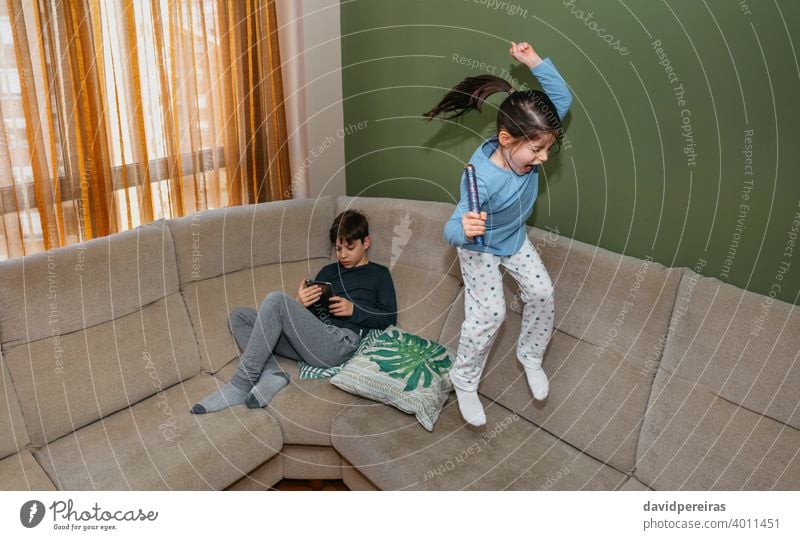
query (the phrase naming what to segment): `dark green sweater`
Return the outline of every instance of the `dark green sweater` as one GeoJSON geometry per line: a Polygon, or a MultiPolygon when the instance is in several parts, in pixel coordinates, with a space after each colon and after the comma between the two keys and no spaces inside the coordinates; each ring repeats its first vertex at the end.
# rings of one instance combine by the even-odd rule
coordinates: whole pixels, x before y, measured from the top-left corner
{"type": "Polygon", "coordinates": [[[372,262],[352,268],[346,268],[337,261],[322,268],[314,280],[332,282],[334,295],[346,298],[354,304],[352,316],[346,317],[333,316],[321,300],[308,307],[321,321],[329,320],[334,326],[351,329],[357,333],[362,329],[382,329],[397,323],[397,301],[392,278],[388,268],[377,263],[372,262]]]}

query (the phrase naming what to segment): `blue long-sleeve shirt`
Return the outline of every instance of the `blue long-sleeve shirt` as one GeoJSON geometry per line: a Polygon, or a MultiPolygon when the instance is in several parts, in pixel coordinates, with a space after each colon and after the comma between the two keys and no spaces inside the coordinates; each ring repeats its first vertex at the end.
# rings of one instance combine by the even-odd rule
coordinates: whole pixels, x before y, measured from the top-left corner
{"type": "MultiPolygon", "coordinates": [[[[482,142],[472,155],[469,162],[474,165],[476,172],[480,210],[487,212],[486,229],[484,236],[484,246],[479,246],[466,238],[462,223],[463,215],[469,211],[469,201],[463,172],[460,187],[460,200],[444,228],[444,236],[451,245],[474,251],[486,252],[501,256],[510,256],[520,249],[526,236],[526,223],[533,211],[533,206],[538,194],[538,165],[525,175],[517,175],[514,171],[501,168],[489,159],[499,145],[498,136],[494,136],[482,142]]],[[[562,122],[572,102],[572,95],[563,79],[548,57],[531,70],[554,105],[562,122]]]]}

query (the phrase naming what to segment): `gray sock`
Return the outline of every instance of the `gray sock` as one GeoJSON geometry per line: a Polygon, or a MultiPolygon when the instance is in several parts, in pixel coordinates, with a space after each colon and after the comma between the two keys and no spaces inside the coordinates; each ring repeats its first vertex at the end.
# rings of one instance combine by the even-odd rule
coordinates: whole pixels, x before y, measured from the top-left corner
{"type": "Polygon", "coordinates": [[[282,371],[277,365],[274,366],[268,366],[262,373],[257,383],[246,397],[245,402],[249,408],[255,409],[265,407],[278,392],[288,384],[290,379],[288,374],[282,371]]]}
{"type": "Polygon", "coordinates": [[[227,383],[216,392],[205,397],[192,407],[191,412],[194,414],[201,414],[219,411],[234,405],[244,404],[248,394],[248,390],[243,390],[229,383],[227,383]]]}

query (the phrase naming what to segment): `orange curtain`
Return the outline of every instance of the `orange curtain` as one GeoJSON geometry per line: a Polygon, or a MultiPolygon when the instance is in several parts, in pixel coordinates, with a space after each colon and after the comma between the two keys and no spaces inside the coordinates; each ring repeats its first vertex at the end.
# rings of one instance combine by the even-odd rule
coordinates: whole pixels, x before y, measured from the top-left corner
{"type": "Polygon", "coordinates": [[[0,258],[17,257],[129,229],[162,217],[173,218],[212,208],[279,200],[291,189],[275,4],[268,0],[0,0],[0,213],[0,258]]]}

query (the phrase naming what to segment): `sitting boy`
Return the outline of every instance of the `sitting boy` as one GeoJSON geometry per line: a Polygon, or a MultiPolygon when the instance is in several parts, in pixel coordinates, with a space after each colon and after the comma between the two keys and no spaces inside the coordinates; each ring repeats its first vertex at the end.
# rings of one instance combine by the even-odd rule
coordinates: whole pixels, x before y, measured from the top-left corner
{"type": "Polygon", "coordinates": [[[330,230],[331,245],[335,245],[338,261],[322,267],[314,281],[332,282],[333,294],[326,306],[321,299],[322,288],[317,285],[305,286],[305,280],[301,280],[295,299],[281,292],[270,292],[257,310],[253,308],[237,308],[231,314],[229,323],[239,348],[243,351],[239,365],[231,380],[216,392],[205,397],[192,407],[191,412],[197,414],[219,411],[233,405],[244,404],[251,408],[264,407],[289,381],[289,376],[278,365],[274,353],[318,367],[330,367],[342,364],[355,352],[362,337],[371,329],[383,329],[397,322],[397,306],[394,285],[388,268],[368,260],[367,253],[371,243],[366,216],[357,211],[348,209],[336,217],[330,230]]]}

